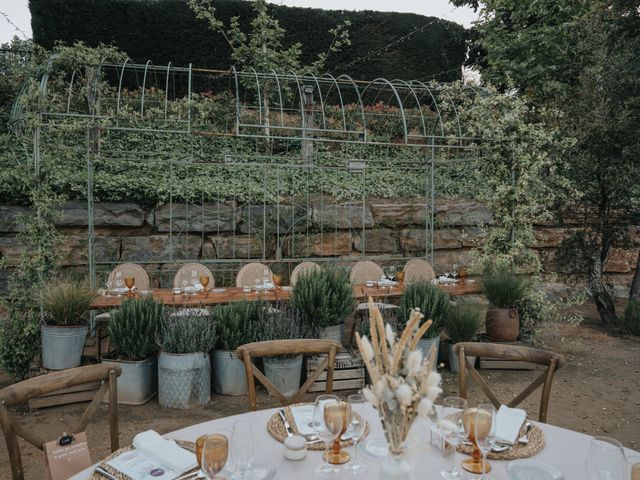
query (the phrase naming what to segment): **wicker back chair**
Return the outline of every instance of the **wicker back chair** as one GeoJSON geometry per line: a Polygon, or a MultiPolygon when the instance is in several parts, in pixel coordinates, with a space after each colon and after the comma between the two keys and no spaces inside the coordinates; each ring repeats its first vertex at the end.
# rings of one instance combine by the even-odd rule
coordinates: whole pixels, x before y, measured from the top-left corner
{"type": "Polygon", "coordinates": [[[415,258],[408,261],[404,268],[404,273],[403,284],[406,285],[413,282],[422,281],[432,281],[435,277],[435,273],[433,268],[426,260],[415,258]]]}
{"type": "Polygon", "coordinates": [[[372,261],[368,260],[364,260],[356,263],[352,268],[350,274],[350,283],[353,285],[363,284],[369,281],[379,281],[384,275],[383,269],[379,265],[372,261]]]}
{"type": "Polygon", "coordinates": [[[296,283],[299,277],[309,272],[322,270],[321,269],[320,265],[314,262],[302,262],[295,267],[292,272],[290,276],[290,282],[289,282],[291,286],[295,286],[296,283]]]}
{"type": "Polygon", "coordinates": [[[238,273],[236,279],[236,287],[254,286],[256,283],[256,279],[259,278],[261,283],[263,275],[265,268],[269,273],[270,279],[272,282],[273,274],[269,268],[269,267],[264,264],[257,262],[252,262],[243,266],[238,273]]]}
{"type": "Polygon", "coordinates": [[[213,288],[215,282],[212,274],[210,270],[206,266],[199,263],[189,263],[180,267],[174,276],[173,285],[174,288],[178,288],[182,286],[183,275],[187,275],[191,279],[191,272],[195,270],[198,272],[198,277],[203,276],[208,276],[209,280],[208,288],[213,288]]]}
{"type": "Polygon", "coordinates": [[[128,277],[133,276],[135,279],[135,287],[139,290],[145,290],[149,289],[150,285],[149,277],[145,270],[139,265],[131,263],[125,263],[117,266],[109,273],[108,281],[115,287],[113,283],[118,272],[122,273],[122,278],[124,282],[124,277],[128,277]]]}

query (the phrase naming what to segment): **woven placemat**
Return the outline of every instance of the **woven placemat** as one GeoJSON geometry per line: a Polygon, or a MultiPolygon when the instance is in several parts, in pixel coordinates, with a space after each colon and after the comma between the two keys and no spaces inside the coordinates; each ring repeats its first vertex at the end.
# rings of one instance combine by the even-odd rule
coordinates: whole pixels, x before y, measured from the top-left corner
{"type": "MultiPolygon", "coordinates": [[[[287,437],[287,433],[285,429],[284,424],[278,413],[276,411],[267,423],[267,430],[273,438],[282,443],[287,437]]],[[[291,411],[290,407],[285,407],[284,409],[286,417],[294,433],[299,435],[299,432],[291,411]]],[[[324,442],[318,442],[306,445],[308,450],[324,450],[325,446],[324,442]]],[[[353,445],[353,439],[342,441],[341,442],[342,447],[347,447],[353,445]]],[[[369,423],[367,422],[361,439],[365,438],[369,432],[369,423]]],[[[307,405],[313,405],[309,403],[300,403],[292,406],[307,405]]]]}
{"type": "MultiPolygon", "coordinates": [[[[543,449],[545,444],[543,431],[538,427],[534,425],[527,434],[529,441],[526,445],[519,444],[517,443],[509,449],[499,452],[490,451],[487,456],[488,459],[501,460],[511,460],[531,457],[543,449]]],[[[462,453],[471,455],[473,447],[469,445],[459,445],[457,450],[462,453]]],[[[525,432],[525,425],[523,425],[518,435],[519,439],[525,432]]]]}
{"type": "MultiPolygon", "coordinates": [[[[104,469],[117,479],[120,480],[135,480],[106,464],[106,462],[120,455],[133,449],[133,446],[127,446],[114,452],[107,457],[100,463],[100,467],[104,469]]],[[[191,452],[195,452],[195,444],[192,442],[188,442],[179,440],[175,440],[176,443],[183,448],[191,452]]],[[[105,480],[105,477],[93,471],[90,480],[105,480]]],[[[196,480],[199,469],[196,469],[191,476],[184,477],[184,480],[196,480]]]]}

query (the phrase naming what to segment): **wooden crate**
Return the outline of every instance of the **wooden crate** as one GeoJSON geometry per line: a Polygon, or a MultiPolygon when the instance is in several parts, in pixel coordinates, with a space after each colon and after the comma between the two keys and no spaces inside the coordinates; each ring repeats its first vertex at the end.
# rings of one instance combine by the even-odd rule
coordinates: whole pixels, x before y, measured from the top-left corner
{"type": "MultiPolygon", "coordinates": [[[[365,375],[363,362],[358,352],[352,349],[347,349],[337,354],[335,363],[333,387],[334,391],[362,389],[365,385],[365,375]]],[[[311,375],[324,359],[325,355],[313,355],[307,359],[307,375],[311,375]]],[[[316,382],[310,387],[309,392],[316,392],[325,391],[326,387],[326,379],[327,375],[325,370],[320,376],[316,382]]]]}
{"type": "Polygon", "coordinates": [[[101,386],[101,382],[94,382],[86,384],[74,386],[43,396],[33,398],[29,400],[29,409],[33,410],[46,407],[64,405],[75,403],[91,401],[94,397],[101,386]]]}

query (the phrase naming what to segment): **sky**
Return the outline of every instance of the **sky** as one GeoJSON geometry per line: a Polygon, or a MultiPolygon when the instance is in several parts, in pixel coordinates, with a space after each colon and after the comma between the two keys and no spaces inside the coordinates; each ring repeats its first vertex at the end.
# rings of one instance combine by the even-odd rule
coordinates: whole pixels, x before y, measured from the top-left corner
{"type": "MultiPolygon", "coordinates": [[[[435,16],[459,23],[468,28],[478,15],[469,8],[455,8],[446,0],[268,0],[272,3],[290,6],[330,9],[390,11],[415,13],[430,16],[435,16]]],[[[14,35],[31,37],[30,13],[28,7],[28,0],[0,0],[0,43],[9,42],[14,35]]]]}

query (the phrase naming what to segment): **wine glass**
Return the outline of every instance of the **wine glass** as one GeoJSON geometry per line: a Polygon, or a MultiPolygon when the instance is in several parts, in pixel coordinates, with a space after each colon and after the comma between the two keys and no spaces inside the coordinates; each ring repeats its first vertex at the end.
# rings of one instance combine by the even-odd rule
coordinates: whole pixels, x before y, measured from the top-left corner
{"type": "Polygon", "coordinates": [[[200,461],[200,467],[206,478],[212,480],[216,478],[216,476],[224,467],[228,458],[229,444],[227,437],[222,434],[213,434],[204,437],[200,453],[198,453],[198,441],[196,444],[196,452],[200,461]]]}
{"type": "Polygon", "coordinates": [[[441,430],[446,441],[453,447],[451,470],[441,470],[441,476],[446,479],[459,479],[463,478],[463,474],[456,469],[456,449],[460,441],[461,437],[464,437],[464,431],[463,416],[468,407],[467,401],[462,398],[453,396],[444,398],[443,404],[439,411],[438,425],[441,430]]]}
{"type": "Polygon", "coordinates": [[[270,272],[268,268],[264,268],[263,273],[262,284],[266,287],[271,281],[271,276],[270,272]]]}
{"type": "Polygon", "coordinates": [[[186,296],[188,291],[189,291],[189,285],[190,281],[187,272],[183,270],[182,275],[181,284],[182,282],[182,289],[185,296],[186,296]]]}
{"type": "Polygon", "coordinates": [[[346,431],[349,425],[349,420],[351,413],[350,403],[342,401],[330,402],[324,405],[324,422],[327,428],[334,436],[332,448],[327,452],[328,462],[334,465],[341,465],[350,461],[350,455],[346,452],[341,450],[340,438],[346,431]]]}
{"type": "Polygon", "coordinates": [[[247,421],[238,421],[233,426],[232,439],[231,444],[232,460],[238,471],[239,476],[233,478],[244,480],[246,473],[250,470],[254,455],[254,447],[253,436],[251,426],[247,421]]]}
{"type": "Polygon", "coordinates": [[[452,267],[452,275],[454,279],[457,279],[458,275],[458,266],[457,264],[453,264],[452,267]]]}
{"type": "Polygon", "coordinates": [[[586,462],[587,480],[611,480],[624,478],[627,469],[627,465],[622,444],[618,441],[612,438],[606,437],[594,437],[591,441],[587,454],[586,462]]]}
{"type": "Polygon", "coordinates": [[[395,281],[396,275],[396,267],[394,266],[389,266],[388,269],[388,276],[389,280],[394,281],[395,281]]]}
{"type": "Polygon", "coordinates": [[[354,446],[354,452],[353,461],[349,462],[345,468],[346,471],[353,475],[361,475],[366,469],[366,465],[358,461],[358,445],[364,434],[366,427],[366,421],[361,413],[365,403],[365,399],[363,395],[359,394],[352,394],[348,396],[348,402],[351,408],[351,413],[347,432],[353,440],[354,446]]]}
{"type": "Polygon", "coordinates": [[[198,270],[195,269],[191,271],[191,284],[194,288],[194,291],[197,286],[199,282],[199,274],[198,270]]]}
{"type": "Polygon", "coordinates": [[[335,437],[332,431],[325,424],[324,411],[325,405],[338,404],[339,400],[335,395],[320,395],[316,400],[314,408],[313,419],[311,423],[316,434],[324,443],[325,449],[322,459],[322,463],[316,467],[315,471],[316,475],[322,478],[327,478],[339,472],[329,463],[328,456],[328,450],[335,437]]]}
{"type": "Polygon", "coordinates": [[[132,290],[135,284],[135,277],[131,276],[126,276],[124,280],[125,285],[128,289],[127,297],[131,297],[133,294],[132,290]]]}
{"type": "Polygon", "coordinates": [[[117,290],[117,296],[121,296],[121,290],[124,286],[124,284],[123,275],[121,271],[117,271],[115,274],[115,286],[117,290]]]}
{"type": "Polygon", "coordinates": [[[483,473],[483,466],[481,460],[481,452],[475,440],[475,422],[478,409],[476,408],[469,408],[463,412],[463,418],[462,416],[464,431],[464,437],[468,439],[472,444],[472,453],[471,457],[464,460],[461,464],[464,469],[465,470],[472,473],[479,474],[483,473]]]}
{"type": "Polygon", "coordinates": [[[491,404],[481,404],[478,406],[474,425],[474,435],[475,441],[482,454],[482,475],[480,480],[491,480],[491,478],[485,474],[491,470],[491,466],[487,464],[486,459],[487,454],[494,446],[496,439],[496,417],[497,413],[495,407],[491,404]]]}
{"type": "Polygon", "coordinates": [[[113,287],[113,280],[110,275],[107,279],[106,284],[105,283],[106,287],[105,296],[109,297],[111,294],[113,287]]]}
{"type": "Polygon", "coordinates": [[[200,283],[203,287],[203,293],[207,294],[208,293],[207,288],[209,284],[209,280],[210,280],[208,275],[200,275],[199,277],[199,281],[200,283]]]}

